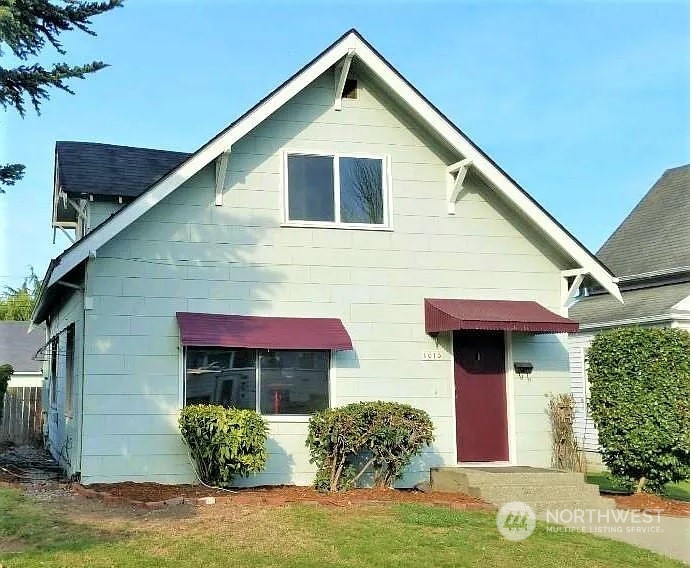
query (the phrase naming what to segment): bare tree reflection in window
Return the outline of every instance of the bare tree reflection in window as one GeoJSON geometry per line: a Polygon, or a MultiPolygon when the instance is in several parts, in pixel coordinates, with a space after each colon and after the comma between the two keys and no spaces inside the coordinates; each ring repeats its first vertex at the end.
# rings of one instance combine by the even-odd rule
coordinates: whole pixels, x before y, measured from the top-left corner
{"type": "Polygon", "coordinates": [[[383,224],[384,211],[383,196],[383,171],[381,159],[341,157],[339,162],[340,178],[340,205],[341,221],[350,223],[383,224]]]}

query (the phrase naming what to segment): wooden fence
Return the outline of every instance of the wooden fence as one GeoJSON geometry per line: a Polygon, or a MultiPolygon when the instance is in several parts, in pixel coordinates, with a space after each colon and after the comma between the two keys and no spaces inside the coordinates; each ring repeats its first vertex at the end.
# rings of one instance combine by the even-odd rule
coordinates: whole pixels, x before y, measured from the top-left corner
{"type": "Polygon", "coordinates": [[[35,443],[42,440],[42,387],[12,387],[7,389],[4,399],[2,418],[0,425],[0,441],[11,441],[17,444],[35,443]]]}

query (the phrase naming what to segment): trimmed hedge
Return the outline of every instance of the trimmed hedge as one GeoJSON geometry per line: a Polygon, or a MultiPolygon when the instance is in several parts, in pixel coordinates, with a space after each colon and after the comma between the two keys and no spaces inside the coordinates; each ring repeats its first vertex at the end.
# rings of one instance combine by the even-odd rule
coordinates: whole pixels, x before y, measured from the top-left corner
{"type": "Polygon", "coordinates": [[[14,372],[12,365],[8,364],[0,365],[0,424],[3,418],[4,398],[7,388],[10,379],[14,372]]]}
{"type": "Polygon", "coordinates": [[[590,392],[589,409],[598,431],[603,461],[617,478],[636,484],[637,492],[643,488],[659,493],[665,483],[689,478],[690,472],[689,422],[690,410],[690,340],[688,332],[678,329],[640,328],[623,328],[600,333],[594,339],[587,353],[590,392]]]}
{"type": "Polygon", "coordinates": [[[183,438],[189,449],[196,466],[198,475],[204,484],[219,486],[230,485],[234,478],[241,476],[245,477],[263,470],[266,464],[267,454],[265,446],[268,430],[267,424],[257,412],[250,410],[223,407],[218,405],[191,405],[183,408],[179,418],[179,425],[183,438]]]}
{"type": "Polygon", "coordinates": [[[318,466],[315,483],[316,488],[334,491],[355,486],[361,477],[370,474],[376,487],[387,487],[400,477],[412,458],[421,453],[424,446],[434,442],[433,425],[427,413],[406,404],[378,401],[353,403],[343,407],[325,410],[312,415],[309,424],[309,433],[306,444],[310,452],[310,461],[318,466]]]}

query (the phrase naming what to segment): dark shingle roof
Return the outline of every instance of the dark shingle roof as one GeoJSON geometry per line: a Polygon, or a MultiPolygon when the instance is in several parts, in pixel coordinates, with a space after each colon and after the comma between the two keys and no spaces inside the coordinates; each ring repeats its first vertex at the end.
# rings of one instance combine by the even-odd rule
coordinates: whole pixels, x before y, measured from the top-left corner
{"type": "Polygon", "coordinates": [[[0,364],[10,363],[14,368],[15,372],[41,372],[42,362],[32,359],[36,353],[45,343],[45,327],[41,325],[34,328],[31,333],[27,334],[29,322],[23,321],[0,321],[0,364]]]}
{"type": "Polygon", "coordinates": [[[108,197],[119,197],[133,198],[138,196],[151,185],[191,155],[188,153],[87,142],[58,141],[56,145],[56,157],[60,186],[68,195],[84,195],[89,194],[108,197]]]}
{"type": "Polygon", "coordinates": [[[580,322],[581,325],[587,324],[618,321],[639,318],[658,316],[667,314],[674,305],[690,294],[690,283],[684,283],[673,284],[632,290],[621,292],[625,304],[620,304],[611,294],[603,294],[596,296],[589,296],[579,301],[569,309],[569,317],[580,322]]]}
{"type": "Polygon", "coordinates": [[[628,216],[597,252],[597,257],[609,267],[616,276],[625,276],[690,266],[690,186],[689,165],[668,169],[664,173],[628,216]]]}

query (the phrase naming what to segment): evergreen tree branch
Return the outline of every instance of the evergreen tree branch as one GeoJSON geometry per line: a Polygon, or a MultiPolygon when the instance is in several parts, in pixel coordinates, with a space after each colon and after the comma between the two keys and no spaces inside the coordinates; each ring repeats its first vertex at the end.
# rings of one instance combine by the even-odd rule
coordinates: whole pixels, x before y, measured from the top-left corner
{"type": "Polygon", "coordinates": [[[48,42],[61,54],[65,53],[57,36],[63,32],[78,29],[90,35],[96,35],[88,26],[92,24],[90,18],[123,5],[123,0],[111,0],[100,2],[86,2],[75,0],[62,0],[62,5],[46,0],[0,0],[0,44],[6,43],[18,59],[26,60],[29,56],[37,56],[48,42]]]}
{"type": "Polygon", "coordinates": [[[23,177],[25,167],[20,164],[0,164],[0,194],[5,192],[2,188],[2,186],[9,186],[13,185],[23,177]]]}
{"type": "Polygon", "coordinates": [[[47,69],[38,64],[7,69],[0,67],[0,103],[4,108],[13,107],[19,112],[20,116],[25,117],[25,97],[29,100],[38,114],[40,114],[40,104],[49,98],[48,87],[57,88],[74,95],[74,93],[64,81],[75,78],[83,79],[85,75],[100,70],[107,66],[105,63],[97,61],[81,66],[70,66],[64,63],[56,64],[51,68],[47,69]]]}

